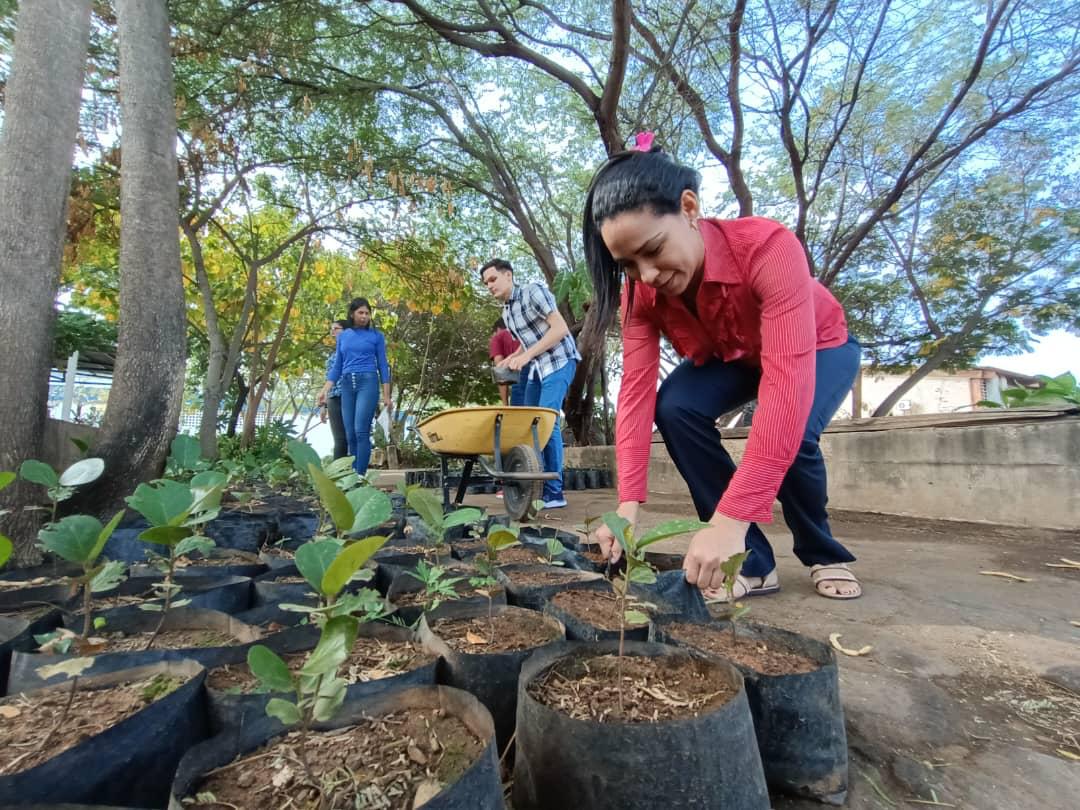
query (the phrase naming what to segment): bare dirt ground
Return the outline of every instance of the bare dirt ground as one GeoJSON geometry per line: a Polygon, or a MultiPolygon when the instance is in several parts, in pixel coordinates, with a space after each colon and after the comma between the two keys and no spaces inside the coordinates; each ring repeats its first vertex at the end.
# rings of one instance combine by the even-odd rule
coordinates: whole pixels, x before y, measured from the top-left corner
{"type": "MultiPolygon", "coordinates": [[[[864,597],[844,603],[815,595],[807,571],[791,552],[791,538],[780,517],[765,530],[775,548],[782,589],[777,595],[750,600],[751,618],[827,640],[831,633],[840,633],[847,648],[874,647],[866,657],[838,654],[851,757],[849,809],[950,807],[977,810],[1053,810],[1080,807],[1080,570],[1046,567],[1063,557],[1080,561],[1080,534],[910,520],[877,515],[844,513],[833,515],[834,532],[860,560],[854,567],[864,585],[864,597]],[[1025,582],[984,575],[980,571],[1005,572],[1032,580],[1025,582]]],[[[568,508],[543,513],[542,522],[567,530],[580,529],[585,517],[615,508],[613,490],[567,492],[568,508]]],[[[688,495],[656,494],[645,508],[645,527],[676,516],[693,517],[688,495]]],[[[492,496],[468,496],[465,502],[500,513],[502,503],[492,496]]],[[[803,810],[820,804],[777,798],[776,810],[803,810]]],[[[683,550],[686,539],[665,543],[666,550],[683,550]]]]}

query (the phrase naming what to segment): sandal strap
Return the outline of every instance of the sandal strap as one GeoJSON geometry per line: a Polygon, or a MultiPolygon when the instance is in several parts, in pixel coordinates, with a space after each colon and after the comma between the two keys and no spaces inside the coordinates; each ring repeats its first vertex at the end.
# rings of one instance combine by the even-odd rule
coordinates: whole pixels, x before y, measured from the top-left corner
{"type": "Polygon", "coordinates": [[[837,565],[835,566],[821,566],[811,571],[810,575],[815,585],[819,583],[831,581],[839,581],[859,583],[859,581],[853,572],[846,567],[837,565]]]}

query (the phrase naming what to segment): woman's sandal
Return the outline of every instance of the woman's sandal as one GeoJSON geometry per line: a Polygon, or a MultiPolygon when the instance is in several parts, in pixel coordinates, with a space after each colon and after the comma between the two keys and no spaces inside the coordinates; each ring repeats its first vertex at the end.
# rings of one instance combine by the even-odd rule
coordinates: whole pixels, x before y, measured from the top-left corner
{"type": "Polygon", "coordinates": [[[855,599],[862,595],[861,585],[855,575],[848,567],[846,563],[811,566],[810,575],[813,583],[818,594],[826,598],[842,600],[855,599]],[[844,582],[855,583],[855,593],[843,594],[839,593],[836,586],[832,586],[832,592],[825,587],[829,582],[844,582]]]}
{"type": "MultiPolygon", "coordinates": [[[[777,573],[774,569],[764,577],[747,577],[740,574],[737,578],[733,590],[734,601],[749,597],[766,595],[778,592],[780,588],[777,573]]],[[[725,604],[729,601],[725,589],[714,589],[710,588],[701,590],[706,604],[720,603],[725,604]]]]}

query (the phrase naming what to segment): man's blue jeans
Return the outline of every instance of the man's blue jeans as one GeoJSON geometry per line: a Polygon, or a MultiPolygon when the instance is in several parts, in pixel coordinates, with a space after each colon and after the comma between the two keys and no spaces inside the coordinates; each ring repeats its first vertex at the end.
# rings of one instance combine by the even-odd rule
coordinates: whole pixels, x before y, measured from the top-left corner
{"type": "Polygon", "coordinates": [[[531,362],[520,368],[519,381],[511,386],[509,401],[510,406],[523,406],[525,403],[525,391],[532,366],[531,362]]]}
{"type": "MultiPolygon", "coordinates": [[[[577,360],[573,360],[540,380],[534,371],[528,379],[525,388],[524,405],[543,407],[561,411],[566,394],[576,372],[577,360]]],[[[551,438],[543,450],[544,470],[548,472],[558,472],[558,478],[544,482],[543,493],[543,501],[559,500],[563,498],[562,470],[563,464],[563,445],[561,431],[561,418],[557,418],[551,438]]]]}
{"type": "MultiPolygon", "coordinates": [[[[753,399],[757,394],[761,370],[735,362],[713,361],[699,367],[685,360],[663,382],[658,392],[655,420],[672,459],[686,481],[700,519],[710,520],[737,467],[723,445],[714,420],[753,399]]],[[[852,337],[845,345],[816,351],[816,382],[813,402],[798,453],[785,476],[777,496],[794,539],[794,553],[805,566],[855,561],[854,556],[832,536],[827,516],[827,481],[825,464],[819,446],[820,435],[852,387],[859,366],[861,347],[852,337]]],[[[757,524],[751,524],[747,533],[747,548],[753,550],[741,570],[746,577],[763,577],[775,568],[775,559],[768,541],[757,524]]]]}
{"type": "Polygon", "coordinates": [[[371,453],[371,429],[379,399],[379,376],[377,372],[345,373],[340,378],[342,419],[345,428],[349,454],[354,457],[353,469],[360,475],[365,475],[369,464],[371,453]]]}

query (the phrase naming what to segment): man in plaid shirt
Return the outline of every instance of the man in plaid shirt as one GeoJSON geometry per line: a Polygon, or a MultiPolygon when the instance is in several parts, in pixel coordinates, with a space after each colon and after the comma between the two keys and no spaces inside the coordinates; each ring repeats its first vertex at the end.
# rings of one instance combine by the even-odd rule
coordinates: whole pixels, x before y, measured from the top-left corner
{"type": "MultiPolygon", "coordinates": [[[[545,407],[560,411],[580,357],[566,322],[558,310],[554,296],[543,284],[534,282],[522,286],[514,283],[513,269],[509,261],[494,259],[485,264],[480,271],[483,282],[491,294],[503,304],[503,319],[507,327],[521,345],[517,351],[500,362],[499,366],[519,370],[531,362],[525,387],[524,405],[545,407]]],[[[545,509],[566,507],[562,483],[563,449],[561,433],[561,420],[557,419],[551,438],[543,451],[545,471],[559,473],[559,478],[544,482],[543,499],[545,509]]]]}

